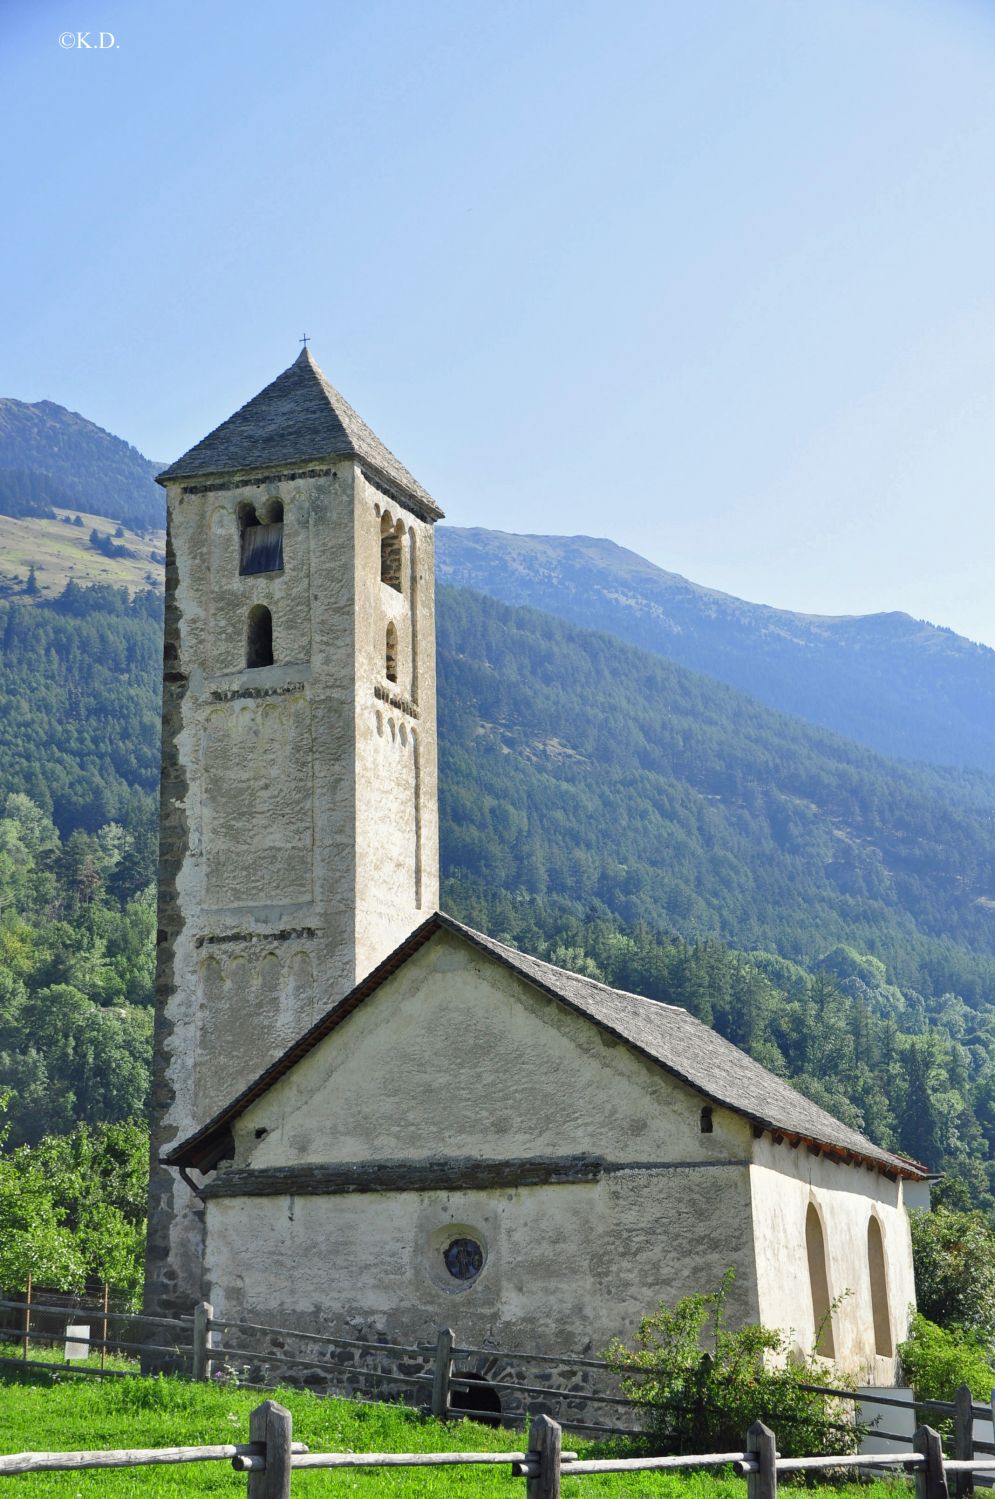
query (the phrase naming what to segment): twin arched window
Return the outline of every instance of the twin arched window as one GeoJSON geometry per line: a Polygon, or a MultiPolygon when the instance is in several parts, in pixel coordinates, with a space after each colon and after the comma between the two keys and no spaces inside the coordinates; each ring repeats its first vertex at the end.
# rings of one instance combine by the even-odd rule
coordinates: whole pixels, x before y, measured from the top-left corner
{"type": "Polygon", "coordinates": [[[240,543],[240,575],[283,571],[283,503],[274,499],[266,505],[261,517],[253,504],[246,502],[238,507],[240,543]]]}

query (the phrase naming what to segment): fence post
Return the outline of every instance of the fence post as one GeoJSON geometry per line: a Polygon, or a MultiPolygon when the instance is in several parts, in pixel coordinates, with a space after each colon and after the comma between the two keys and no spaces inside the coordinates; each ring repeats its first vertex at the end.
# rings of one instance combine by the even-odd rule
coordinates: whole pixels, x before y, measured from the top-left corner
{"type": "Polygon", "coordinates": [[[290,1499],[291,1489],[292,1417],[288,1410],[274,1400],[266,1400],[250,1414],[250,1441],[264,1444],[266,1466],[264,1471],[250,1473],[248,1480],[247,1499],[290,1499]]]}
{"type": "Polygon", "coordinates": [[[941,1439],[935,1430],[927,1426],[920,1426],[913,1436],[913,1450],[924,1455],[926,1461],[915,1469],[916,1499],[948,1499],[948,1488],[944,1465],[941,1439]]]}
{"type": "Polygon", "coordinates": [[[560,1499],[562,1429],[560,1425],[546,1414],[533,1417],[530,1428],[529,1447],[529,1461],[537,1465],[537,1472],[526,1480],[526,1499],[560,1499]]]}
{"type": "Polygon", "coordinates": [[[431,1414],[440,1419],[446,1419],[450,1411],[450,1387],[453,1371],[453,1361],[452,1352],[456,1336],[451,1328],[439,1329],[437,1341],[433,1377],[433,1383],[431,1403],[431,1414]]]}
{"type": "Polygon", "coordinates": [[[102,1321],[100,1356],[100,1367],[102,1371],[106,1368],[106,1361],[108,1330],[109,1295],[109,1285],[106,1279],[103,1284],[102,1301],[102,1310],[103,1314],[102,1321]]]}
{"type": "Polygon", "coordinates": [[[23,1331],[22,1340],[22,1357],[24,1361],[28,1360],[31,1306],[32,1300],[32,1274],[29,1270],[27,1275],[23,1331]]]}
{"type": "Polygon", "coordinates": [[[774,1432],[763,1423],[758,1421],[749,1428],[746,1439],[746,1450],[751,1453],[758,1466],[758,1471],[748,1474],[748,1499],[777,1499],[776,1439],[774,1432]]]}
{"type": "Polygon", "coordinates": [[[194,1380],[205,1380],[210,1378],[211,1371],[210,1356],[212,1338],[210,1324],[214,1309],[212,1304],[203,1300],[194,1307],[193,1319],[191,1362],[191,1375],[194,1380]]]}
{"type": "MultiPolygon", "coordinates": [[[[955,1393],[954,1440],[954,1458],[968,1460],[974,1457],[973,1425],[974,1420],[972,1391],[967,1384],[961,1384],[955,1393]]],[[[955,1492],[959,1499],[967,1499],[974,1491],[974,1474],[969,1471],[962,1471],[955,1474],[955,1492]]]]}

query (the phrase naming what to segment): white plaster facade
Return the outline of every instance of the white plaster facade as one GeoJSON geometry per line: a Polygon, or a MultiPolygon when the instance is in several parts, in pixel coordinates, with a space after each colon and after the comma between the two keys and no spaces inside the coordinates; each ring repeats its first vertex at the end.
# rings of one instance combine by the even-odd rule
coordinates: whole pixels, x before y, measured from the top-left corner
{"type": "Polygon", "coordinates": [[[245,1195],[207,1195],[206,1280],[222,1315],[414,1342],[431,1339],[440,1325],[455,1326],[461,1340],[536,1351],[599,1351],[615,1336],[632,1337],[640,1318],[662,1301],[716,1286],[728,1265],[736,1269],[731,1315],[783,1328],[803,1350],[813,1348],[816,1324],[806,1249],[805,1212],[814,1201],[824,1221],[832,1297],[848,1292],[832,1318],[838,1363],[869,1382],[890,1383],[913,1292],[909,1235],[900,1179],[771,1140],[734,1109],[711,1105],[711,1132],[702,1133],[703,1094],[452,933],[440,931],[392,973],[320,1042],[230,1122],[233,1154],[212,1179],[223,1190],[225,1175],[251,1184],[245,1195]],[[568,1160],[584,1154],[604,1165],[595,1180],[500,1188],[313,1191],[298,1177],[293,1191],[271,1185],[263,1195],[250,1195],[264,1172],[347,1164],[568,1160]],[[887,1308],[892,1353],[876,1353],[867,1239],[870,1216],[878,1218],[887,1255],[887,1308]],[[471,1283],[453,1280],[441,1253],[460,1234],[483,1247],[484,1267],[471,1283]]]}

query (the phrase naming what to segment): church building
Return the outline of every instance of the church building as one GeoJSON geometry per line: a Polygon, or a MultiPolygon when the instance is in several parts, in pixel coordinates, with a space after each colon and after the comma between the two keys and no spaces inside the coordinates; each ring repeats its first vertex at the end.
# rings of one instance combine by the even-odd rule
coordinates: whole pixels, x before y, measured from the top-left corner
{"type": "Polygon", "coordinates": [[[599,1350],[663,1301],[715,1288],[727,1266],[737,1271],[731,1307],[741,1320],[762,1320],[872,1383],[891,1383],[914,1292],[907,1207],[926,1204],[927,1172],[849,1129],[680,1008],[619,992],[501,945],[439,912],[433,532],[441,510],[323,376],[307,348],[286,372],[159,476],[168,496],[159,945],[147,1309],[181,1314],[206,1297],[222,1317],[419,1344],[451,1324],[463,1340],[534,1352],[599,1350]]]}

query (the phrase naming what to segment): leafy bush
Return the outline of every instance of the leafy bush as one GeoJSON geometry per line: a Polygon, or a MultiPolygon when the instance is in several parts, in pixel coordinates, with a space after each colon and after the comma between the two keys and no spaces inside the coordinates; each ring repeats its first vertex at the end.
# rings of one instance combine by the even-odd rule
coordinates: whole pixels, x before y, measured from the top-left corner
{"type": "Polygon", "coordinates": [[[855,1450],[861,1430],[850,1423],[851,1404],[827,1394],[803,1389],[803,1385],[850,1387],[850,1383],[815,1355],[798,1357],[782,1332],[754,1323],[730,1332],[724,1311],[735,1273],[729,1268],[716,1292],[686,1296],[671,1309],[664,1304],[640,1323],[635,1349],[616,1339],[606,1351],[606,1360],[621,1373],[624,1392],[648,1410],[653,1450],[669,1453],[741,1450],[750,1424],[761,1419],[776,1432],[778,1450],[787,1455],[841,1454],[855,1450]],[[623,1373],[634,1365],[643,1373],[623,1373]]]}
{"type": "Polygon", "coordinates": [[[108,1282],[119,1305],[136,1305],[140,1298],[144,1250],[148,1149],[148,1132],[140,1123],[104,1124],[94,1130],[80,1124],[69,1136],[47,1136],[36,1145],[6,1150],[7,1127],[0,1128],[0,1287],[7,1292],[23,1290],[28,1277],[50,1289],[82,1291],[88,1277],[108,1282]]]}
{"type": "Polygon", "coordinates": [[[960,1384],[969,1384],[975,1398],[987,1401],[990,1397],[995,1375],[987,1343],[980,1332],[968,1330],[943,1328],[916,1312],[912,1320],[909,1336],[899,1347],[903,1381],[913,1388],[919,1399],[952,1401],[960,1384]]]}
{"type": "Polygon", "coordinates": [[[917,1306],[923,1318],[942,1327],[973,1330],[995,1340],[995,1234],[980,1212],[955,1211],[943,1205],[928,1212],[914,1211],[909,1216],[913,1249],[917,1306]]]}

